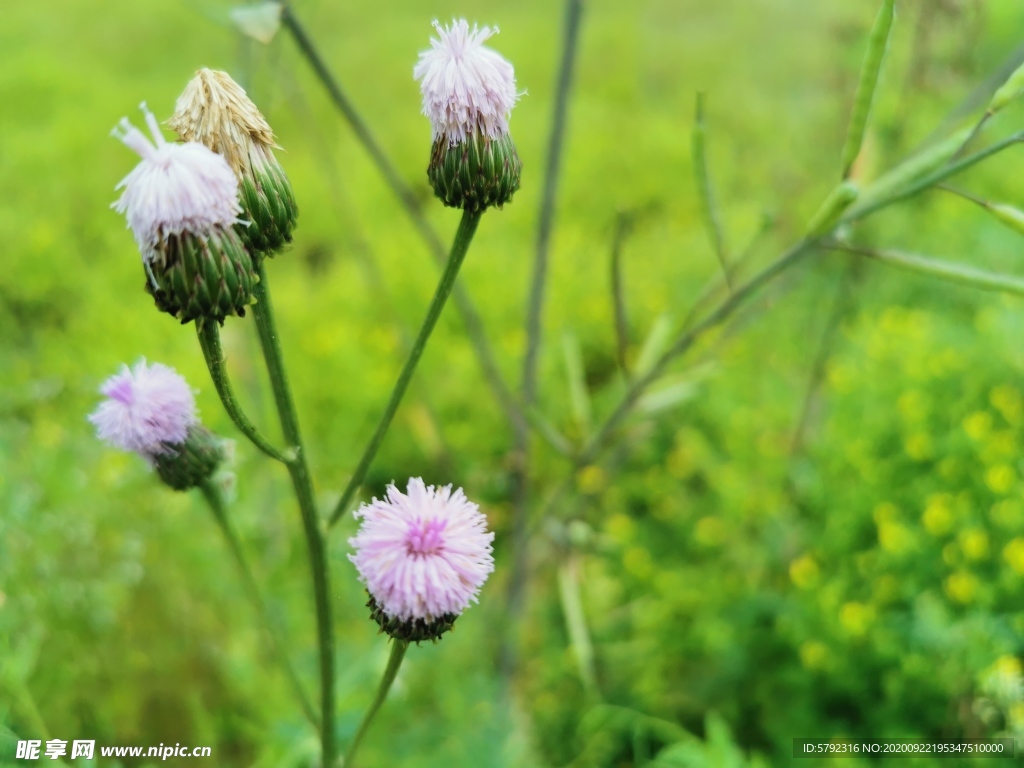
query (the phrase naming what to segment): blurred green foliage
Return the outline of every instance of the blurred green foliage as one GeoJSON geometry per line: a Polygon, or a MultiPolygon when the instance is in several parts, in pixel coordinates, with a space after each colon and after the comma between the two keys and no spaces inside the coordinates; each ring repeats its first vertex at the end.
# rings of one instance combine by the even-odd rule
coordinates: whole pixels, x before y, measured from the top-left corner
{"type": "MultiPolygon", "coordinates": [[[[459,485],[485,508],[497,533],[498,570],[477,605],[439,645],[414,649],[365,747],[364,764],[508,766],[753,766],[788,763],[793,737],[1023,737],[1024,573],[1024,306],[824,252],[780,281],[693,352],[603,460],[580,471],[559,504],[544,506],[569,466],[538,440],[535,517],[527,611],[516,627],[505,626],[512,437],[449,308],[371,475],[370,489],[412,476],[459,485]],[[503,632],[513,632],[523,648],[518,674],[504,682],[495,663],[503,632]]],[[[211,744],[216,765],[310,766],[318,747],[272,661],[217,530],[198,497],[165,491],[141,462],[99,446],[85,420],[102,379],[139,355],[175,366],[195,385],[206,424],[236,437],[211,387],[192,331],[153,311],[132,239],[108,205],[135,158],[106,133],[144,99],[162,120],[196,67],[224,67],[242,81],[275,128],[301,209],[295,247],[270,265],[283,339],[323,508],[335,500],[375,423],[438,274],[405,216],[284,35],[265,46],[241,38],[228,24],[229,3],[54,0],[5,5],[0,31],[0,239],[7,253],[0,289],[0,722],[21,738],[95,738],[100,744],[211,744]]],[[[588,433],[569,365],[577,348],[594,420],[605,416],[623,386],[616,368],[608,260],[616,212],[641,210],[623,253],[632,360],[656,326],[680,322],[717,265],[704,234],[689,161],[693,92],[706,90],[709,158],[733,255],[754,236],[766,211],[776,222],[753,252],[760,264],[796,238],[840,173],[839,152],[875,3],[652,0],[634,3],[587,2],[556,223],[541,373],[541,411],[573,441],[588,433]]],[[[512,205],[486,216],[460,279],[477,301],[506,379],[516,381],[524,345],[522,323],[560,35],[560,4],[444,1],[373,6],[300,0],[295,5],[402,174],[425,199],[429,131],[410,70],[434,19],[458,15],[502,27],[494,46],[515,63],[524,96],[511,124],[526,170],[512,205]]],[[[985,84],[1016,48],[1024,14],[1016,0],[902,0],[859,174],[871,178],[985,101],[985,84]]],[[[314,626],[298,520],[283,472],[240,440],[233,517],[308,688],[315,688],[314,626]]],[[[909,248],[1006,272],[1018,270],[1020,240],[961,199],[935,191],[857,226],[857,242],[909,248]]],[[[338,642],[340,738],[351,736],[387,658],[346,555],[347,519],[331,540],[338,642]]],[[[261,425],[276,423],[249,321],[229,321],[223,334],[236,387],[261,425]]],[[[1019,204],[1022,162],[1012,151],[956,180],[983,197],[1019,204]]],[[[458,215],[428,201],[429,219],[450,235],[458,215]]],[[[1018,105],[982,139],[1022,124],[1018,105]]]]}

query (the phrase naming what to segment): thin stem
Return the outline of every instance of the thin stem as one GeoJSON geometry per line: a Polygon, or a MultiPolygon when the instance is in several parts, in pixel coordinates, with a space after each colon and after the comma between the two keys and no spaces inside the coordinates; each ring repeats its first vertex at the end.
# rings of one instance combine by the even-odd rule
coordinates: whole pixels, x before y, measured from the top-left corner
{"type": "MultiPolygon", "coordinates": [[[[307,60],[336,107],[350,126],[406,212],[436,262],[441,266],[445,263],[447,254],[440,238],[425,216],[419,199],[394,168],[370,129],[328,68],[311,38],[289,5],[286,1],[282,6],[282,23],[292,36],[302,54],[307,60]]],[[[468,294],[457,284],[453,294],[453,301],[463,320],[467,334],[484,375],[507,419],[513,427],[523,428],[526,421],[509,389],[504,381],[485,333],[480,315],[468,294]]]]}
{"type": "Polygon", "coordinates": [[[606,440],[629,413],[645,389],[661,376],[668,364],[675,358],[690,349],[703,334],[720,324],[770,281],[795,264],[809,252],[815,241],[802,240],[736,290],[712,312],[689,330],[680,335],[645,374],[633,381],[614,410],[592,437],[585,448],[576,458],[576,466],[582,466],[591,463],[603,447],[606,440]]]}
{"type": "Polygon", "coordinates": [[[269,457],[286,464],[290,461],[287,456],[269,443],[261,434],[242,410],[232,389],[226,367],[226,362],[220,340],[219,328],[216,322],[208,321],[201,323],[197,321],[196,326],[200,345],[215,387],[225,409],[234,423],[256,447],[269,457]]]}
{"type": "MultiPolygon", "coordinates": [[[[527,411],[533,408],[536,399],[537,381],[537,365],[541,340],[541,321],[548,268],[548,256],[558,188],[565,129],[582,10],[582,0],[566,0],[562,56],[557,76],[554,109],[549,139],[536,240],[534,263],[527,309],[526,326],[527,339],[521,378],[521,402],[527,411]]],[[[513,518],[511,536],[512,566],[506,603],[506,628],[500,654],[500,665],[506,677],[510,677],[516,665],[516,641],[514,625],[522,609],[527,569],[528,520],[530,431],[525,421],[515,425],[512,476],[513,518]]]]}
{"type": "Polygon", "coordinates": [[[911,271],[978,289],[1004,293],[1024,297],[1024,278],[985,271],[965,264],[889,249],[873,249],[839,243],[829,243],[827,247],[867,257],[911,271]]]}
{"type": "Polygon", "coordinates": [[[610,263],[610,271],[616,345],[616,356],[620,370],[624,376],[629,377],[628,355],[629,341],[629,327],[621,260],[623,245],[632,226],[631,217],[626,213],[620,213],[616,218],[613,236],[610,263]]]}
{"type": "Polygon", "coordinates": [[[692,159],[694,170],[694,175],[706,229],[721,270],[727,289],[732,290],[726,244],[718,206],[714,194],[708,168],[706,146],[706,127],[703,91],[696,94],[695,123],[692,139],[692,159]]]}
{"type": "Polygon", "coordinates": [[[356,753],[365,735],[375,716],[384,702],[402,664],[409,642],[396,639],[393,642],[388,662],[375,697],[365,714],[351,743],[345,755],[343,764],[344,768],[351,768],[356,753]]]}
{"type": "Polygon", "coordinates": [[[305,715],[315,728],[320,729],[320,723],[315,711],[287,654],[284,643],[275,628],[255,578],[246,558],[239,539],[229,521],[222,494],[213,484],[208,481],[201,484],[200,489],[210,508],[214,518],[226,541],[238,568],[248,597],[262,622],[271,644],[272,649],[283,669],[294,694],[305,715]]]}
{"type": "Polygon", "coordinates": [[[465,258],[483,212],[464,212],[453,242],[449,259],[423,323],[393,390],[380,421],[341,497],[328,523],[328,527],[335,525],[344,514],[367,473],[408,387],[431,334],[454,287],[458,273],[465,258]]]}
{"type": "Polygon", "coordinates": [[[334,645],[329,584],[329,572],[316,504],[296,412],[289,387],[275,324],[264,258],[256,258],[256,267],[259,280],[253,292],[257,300],[253,309],[258,333],[285,440],[296,448],[296,455],[287,465],[300,510],[303,528],[310,557],[318,637],[321,698],[321,733],[322,765],[326,768],[333,766],[336,753],[334,729],[334,645]]]}

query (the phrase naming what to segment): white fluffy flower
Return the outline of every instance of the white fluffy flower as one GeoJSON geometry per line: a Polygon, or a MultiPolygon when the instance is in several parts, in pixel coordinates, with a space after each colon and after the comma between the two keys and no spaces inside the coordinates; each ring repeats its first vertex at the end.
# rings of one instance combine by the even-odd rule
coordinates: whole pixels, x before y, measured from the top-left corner
{"type": "Polygon", "coordinates": [[[238,180],[226,160],[198,142],[167,143],[155,118],[143,102],[141,107],[153,138],[152,142],[124,117],[112,134],[141,156],[142,160],[115,188],[123,190],[121,197],[112,206],[120,213],[125,213],[146,264],[159,259],[161,245],[168,237],[190,233],[204,238],[215,227],[229,228],[238,221],[238,215],[241,211],[238,200],[238,180]]]}
{"type": "Polygon", "coordinates": [[[491,138],[507,133],[509,115],[518,98],[513,66],[499,54],[482,44],[498,32],[497,28],[474,26],[471,30],[466,20],[453,20],[450,27],[442,27],[436,19],[433,23],[439,37],[431,39],[431,49],[421,53],[412,75],[420,82],[424,114],[430,119],[434,138],[446,137],[452,147],[478,132],[491,138]]]}

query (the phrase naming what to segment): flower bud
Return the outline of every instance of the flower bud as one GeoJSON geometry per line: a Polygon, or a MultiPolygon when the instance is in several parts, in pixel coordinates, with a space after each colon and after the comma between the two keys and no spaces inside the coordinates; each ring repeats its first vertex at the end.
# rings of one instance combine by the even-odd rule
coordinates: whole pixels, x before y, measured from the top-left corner
{"type": "Polygon", "coordinates": [[[227,458],[226,442],[203,427],[197,417],[193,393],[184,378],[169,367],[158,363],[151,365],[142,360],[131,369],[126,366],[102,385],[100,391],[106,398],[88,418],[96,428],[98,437],[113,446],[139,455],[155,468],[160,478],[174,490],[186,490],[209,480],[227,458]]]}
{"type": "Polygon", "coordinates": [[[258,280],[250,256],[235,230],[217,228],[205,238],[198,238],[188,233],[167,238],[162,261],[151,270],[145,289],[153,296],[158,308],[177,318],[183,323],[196,319],[200,322],[208,318],[222,323],[227,315],[244,316],[246,306],[251,303],[252,289],[258,280]]]}
{"type": "Polygon", "coordinates": [[[210,479],[225,459],[224,441],[201,425],[195,425],[188,430],[186,438],[183,442],[164,446],[165,450],[153,456],[153,464],[161,480],[172,489],[182,491],[191,489],[210,479]]]}
{"type": "Polygon", "coordinates": [[[177,101],[175,112],[168,123],[184,141],[199,142],[225,158],[239,181],[243,214],[251,224],[237,228],[243,241],[253,252],[271,254],[290,242],[297,217],[297,208],[289,180],[272,151],[277,147],[270,126],[243,89],[225,72],[201,68],[189,83],[177,101]]]}
{"type": "Polygon", "coordinates": [[[143,158],[118,186],[124,192],[112,207],[126,215],[141,252],[149,292],[154,296],[158,307],[183,321],[212,319],[222,323],[227,315],[244,315],[256,277],[250,257],[234,230],[241,209],[238,203],[238,182],[225,160],[200,143],[170,144],[164,139],[154,116],[142,105],[153,142],[124,118],[113,134],[143,158]]]}
{"type": "Polygon", "coordinates": [[[466,20],[457,20],[447,28],[433,22],[439,37],[431,40],[432,49],[422,52],[412,74],[420,81],[424,114],[431,120],[432,146],[428,176],[435,193],[445,205],[472,211],[479,211],[508,202],[519,188],[522,165],[508,130],[509,113],[518,99],[513,66],[497,53],[482,44],[499,30],[487,27],[470,29],[466,20]]]}

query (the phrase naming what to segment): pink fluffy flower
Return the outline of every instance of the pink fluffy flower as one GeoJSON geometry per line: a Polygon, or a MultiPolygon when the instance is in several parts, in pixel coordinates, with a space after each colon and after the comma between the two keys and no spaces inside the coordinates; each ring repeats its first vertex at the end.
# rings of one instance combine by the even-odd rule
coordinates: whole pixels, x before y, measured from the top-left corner
{"type": "Polygon", "coordinates": [[[487,521],[477,504],[468,501],[461,489],[426,487],[421,478],[411,478],[405,494],[394,485],[388,486],[386,500],[375,499],[353,513],[362,523],[357,535],[348,541],[356,553],[348,555],[384,617],[401,622],[433,622],[445,618],[451,620],[477,599],[480,588],[494,568],[491,543],[495,535],[486,530],[487,521]]]}
{"type": "Polygon", "coordinates": [[[158,363],[150,365],[143,359],[131,369],[126,366],[102,385],[100,391],[106,398],[88,418],[96,427],[98,437],[108,443],[123,450],[135,452],[150,460],[185,442],[190,428],[197,424],[196,408],[193,393],[185,379],[169,367],[158,363]]]}
{"type": "Polygon", "coordinates": [[[188,233],[204,238],[216,227],[231,228],[237,221],[241,210],[238,200],[238,180],[225,159],[198,142],[167,143],[154,116],[143,103],[141,107],[152,136],[152,142],[124,117],[112,134],[141,156],[142,160],[115,188],[123,190],[121,197],[112,205],[117,212],[126,214],[129,226],[134,234],[146,264],[162,259],[160,246],[168,237],[188,233]]]}
{"type": "Polygon", "coordinates": [[[446,136],[451,147],[479,133],[492,139],[508,132],[509,115],[518,98],[513,66],[495,51],[482,44],[498,32],[497,28],[474,26],[471,30],[466,20],[454,20],[450,26],[444,28],[437,20],[433,23],[439,38],[431,38],[431,49],[421,53],[412,73],[420,83],[423,100],[423,114],[430,118],[434,139],[446,136]]]}

